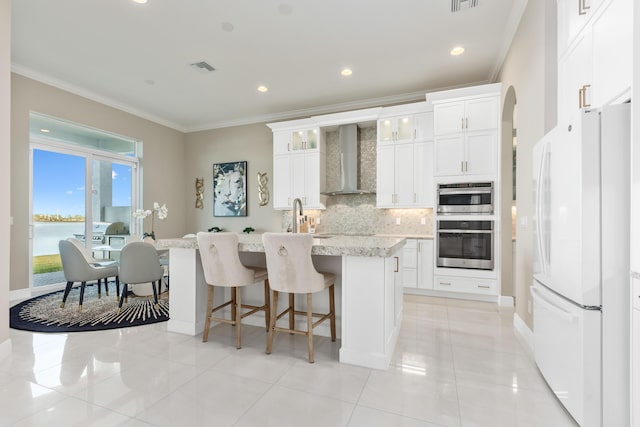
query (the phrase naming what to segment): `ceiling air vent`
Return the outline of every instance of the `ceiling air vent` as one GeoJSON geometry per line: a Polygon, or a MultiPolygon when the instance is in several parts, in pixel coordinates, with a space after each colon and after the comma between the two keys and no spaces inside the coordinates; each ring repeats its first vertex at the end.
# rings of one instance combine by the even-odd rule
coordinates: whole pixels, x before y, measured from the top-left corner
{"type": "Polygon", "coordinates": [[[456,12],[478,6],[478,1],[480,0],[451,0],[451,10],[452,12],[456,12]]]}
{"type": "Polygon", "coordinates": [[[215,70],[211,65],[204,61],[200,61],[202,62],[198,62],[190,64],[191,67],[195,70],[201,73],[207,73],[212,72],[215,70]]]}

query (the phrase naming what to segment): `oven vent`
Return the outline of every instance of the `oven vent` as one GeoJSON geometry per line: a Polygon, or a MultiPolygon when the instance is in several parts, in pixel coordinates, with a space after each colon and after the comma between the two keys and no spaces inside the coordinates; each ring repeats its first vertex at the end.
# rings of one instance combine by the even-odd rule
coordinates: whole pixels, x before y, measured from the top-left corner
{"type": "Polygon", "coordinates": [[[478,1],[480,0],[451,0],[451,12],[458,12],[462,10],[469,9],[478,6],[478,1]]]}

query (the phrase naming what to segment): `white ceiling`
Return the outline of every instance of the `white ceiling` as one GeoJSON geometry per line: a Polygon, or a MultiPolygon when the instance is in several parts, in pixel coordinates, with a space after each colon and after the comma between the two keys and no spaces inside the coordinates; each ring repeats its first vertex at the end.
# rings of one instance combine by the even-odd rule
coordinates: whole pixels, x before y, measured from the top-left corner
{"type": "Polygon", "coordinates": [[[182,131],[192,131],[257,122],[271,121],[388,104],[423,100],[426,92],[446,88],[494,82],[525,6],[528,0],[479,0],[478,7],[451,13],[451,0],[152,0],[143,5],[127,0],[17,0],[12,2],[12,55],[13,71],[141,116],[182,131]],[[189,64],[205,60],[217,70],[207,75],[196,71],[189,64]],[[465,53],[458,57],[449,56],[449,50],[456,45],[464,45],[465,53]],[[353,75],[347,79],[339,74],[343,67],[353,68],[353,75]],[[257,92],[258,85],[268,85],[268,93],[257,92]],[[222,29],[225,22],[233,25],[233,31],[222,29]]]}

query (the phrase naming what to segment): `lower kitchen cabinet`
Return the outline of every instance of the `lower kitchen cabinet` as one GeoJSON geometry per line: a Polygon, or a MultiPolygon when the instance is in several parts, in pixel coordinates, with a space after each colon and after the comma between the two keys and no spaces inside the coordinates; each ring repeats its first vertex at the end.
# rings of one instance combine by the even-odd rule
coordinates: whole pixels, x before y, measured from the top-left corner
{"type": "Polygon", "coordinates": [[[442,291],[466,293],[484,295],[498,295],[497,280],[492,279],[446,276],[436,276],[434,279],[434,285],[433,289],[442,291]]]}
{"type": "Polygon", "coordinates": [[[403,260],[402,264],[403,276],[403,287],[410,292],[411,289],[433,289],[433,274],[434,270],[433,243],[433,239],[407,239],[407,243],[403,249],[403,260]]]}

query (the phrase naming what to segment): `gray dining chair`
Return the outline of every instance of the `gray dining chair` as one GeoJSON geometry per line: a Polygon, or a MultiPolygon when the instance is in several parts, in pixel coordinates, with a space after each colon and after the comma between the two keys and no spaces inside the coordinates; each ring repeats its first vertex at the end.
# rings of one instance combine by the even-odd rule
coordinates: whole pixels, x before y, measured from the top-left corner
{"type": "Polygon", "coordinates": [[[119,290],[118,268],[116,265],[104,266],[98,266],[89,262],[83,253],[84,252],[73,243],[67,240],[59,240],[59,250],[62,263],[64,276],[67,281],[61,305],[63,309],[68,296],[72,288],[74,283],[80,282],[79,310],[82,310],[85,288],[87,282],[96,280],[98,283],[99,297],[101,296],[100,287],[100,281],[104,279],[106,292],[108,293],[107,280],[110,277],[115,277],[116,286],[119,290]]]}
{"type": "Polygon", "coordinates": [[[307,337],[309,363],[314,363],[313,339],[313,329],[326,320],[330,321],[331,341],[336,341],[335,299],[334,287],[336,275],[332,273],[318,272],[313,265],[311,253],[314,238],[309,234],[277,233],[264,233],[262,237],[265,251],[269,283],[272,291],[271,304],[272,305],[266,351],[267,355],[271,353],[275,332],[284,332],[303,335],[307,337]],[[312,295],[321,292],[328,288],[329,308],[327,313],[313,313],[312,295]],[[288,293],[289,299],[288,307],[278,314],[278,296],[280,292],[288,293]],[[295,293],[306,295],[306,307],[304,311],[295,309],[294,302],[295,293]],[[306,330],[295,329],[295,315],[305,316],[307,326],[306,330]],[[277,321],[288,314],[288,328],[277,326],[277,321]],[[320,318],[314,322],[313,317],[320,318]]]}
{"type": "Polygon", "coordinates": [[[151,283],[154,300],[154,305],[157,310],[158,306],[158,296],[161,280],[164,274],[164,270],[160,263],[159,257],[155,247],[149,243],[143,242],[132,242],[127,244],[122,248],[120,256],[119,275],[120,280],[123,284],[123,288],[119,303],[118,312],[121,311],[123,303],[126,299],[128,294],[128,285],[147,283],[151,283]]]}

